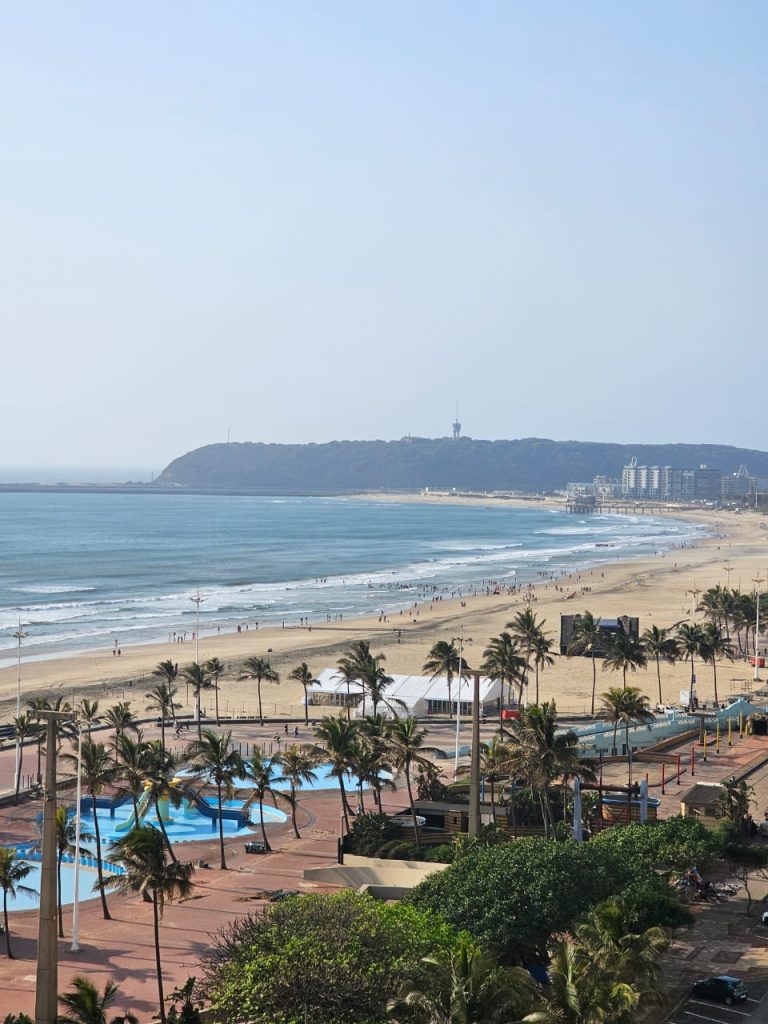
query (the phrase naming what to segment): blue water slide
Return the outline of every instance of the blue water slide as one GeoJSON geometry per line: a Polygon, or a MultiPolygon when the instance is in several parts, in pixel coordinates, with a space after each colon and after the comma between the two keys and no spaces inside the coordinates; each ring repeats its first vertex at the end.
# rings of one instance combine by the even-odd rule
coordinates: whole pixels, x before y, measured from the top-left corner
{"type": "MultiPolygon", "coordinates": [[[[200,814],[212,820],[215,825],[218,821],[219,812],[217,806],[210,803],[204,798],[196,794],[190,794],[187,798],[190,802],[200,814]]],[[[222,808],[221,816],[223,820],[231,820],[236,822],[239,828],[245,828],[249,823],[249,817],[248,813],[236,808],[222,808]]]]}

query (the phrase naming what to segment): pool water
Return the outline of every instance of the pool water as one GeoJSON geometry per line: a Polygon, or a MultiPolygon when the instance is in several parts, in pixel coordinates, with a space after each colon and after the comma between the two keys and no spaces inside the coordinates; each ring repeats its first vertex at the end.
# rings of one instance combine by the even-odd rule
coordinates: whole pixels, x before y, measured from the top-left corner
{"type": "MultiPolygon", "coordinates": [[[[15,898],[8,896],[8,911],[17,911],[37,909],[39,905],[39,899],[41,868],[41,863],[24,861],[33,869],[24,880],[22,884],[34,890],[34,894],[30,896],[19,893],[15,898]]],[[[74,869],[72,865],[62,863],[61,876],[62,904],[72,904],[74,897],[74,869]]],[[[90,868],[81,867],[80,874],[80,901],[94,898],[97,894],[93,891],[93,887],[97,880],[97,870],[90,868]]]]}

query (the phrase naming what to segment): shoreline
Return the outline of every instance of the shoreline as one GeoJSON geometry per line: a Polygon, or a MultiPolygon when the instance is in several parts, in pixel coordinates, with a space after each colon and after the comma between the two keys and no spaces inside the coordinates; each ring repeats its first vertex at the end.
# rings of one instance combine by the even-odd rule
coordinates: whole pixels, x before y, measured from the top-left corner
{"type": "MultiPolygon", "coordinates": [[[[353,638],[370,639],[373,651],[386,654],[385,668],[392,673],[418,674],[430,648],[439,639],[466,636],[465,655],[470,664],[480,663],[483,648],[524,603],[521,592],[509,597],[504,592],[420,602],[419,607],[387,616],[386,623],[365,614],[342,622],[263,628],[235,633],[202,634],[199,641],[201,661],[216,656],[229,665],[228,675],[222,678],[220,701],[222,713],[240,714],[255,708],[255,685],[235,679],[238,663],[255,654],[268,657],[283,679],[298,662],[306,661],[315,675],[332,664],[353,638]]],[[[560,613],[590,609],[597,615],[639,614],[642,630],[650,624],[669,625],[691,614],[690,590],[726,582],[722,563],[731,563],[731,585],[738,586],[739,578],[750,581],[759,568],[768,566],[768,531],[765,518],[757,513],[732,514],[711,510],[676,512],[674,516],[715,531],[689,547],[672,549],[661,555],[630,557],[576,572],[571,577],[533,584],[534,609],[557,641],[560,613]],[[555,581],[573,595],[554,590],[555,581]]],[[[195,644],[189,641],[179,644],[167,642],[129,645],[118,658],[107,649],[21,664],[23,699],[38,691],[65,695],[70,701],[102,693],[105,700],[134,699],[156,682],[150,673],[159,661],[169,658],[182,666],[194,660],[195,644]]],[[[557,658],[555,667],[541,673],[542,700],[556,697],[562,710],[583,710],[592,683],[588,659],[557,658]]],[[[263,687],[268,715],[302,715],[300,685],[284,680],[280,685],[263,687]]],[[[16,683],[16,664],[0,669],[0,708],[6,720],[13,712],[16,683]]],[[[631,681],[652,694],[656,688],[655,670],[631,676],[631,681]]],[[[680,665],[664,667],[663,675],[683,687],[688,669],[680,665]]],[[[723,690],[729,687],[728,673],[721,668],[723,690]]],[[[211,706],[213,697],[204,693],[204,705],[211,706]]],[[[606,685],[613,685],[616,679],[603,676],[606,685]]],[[[179,687],[181,700],[185,697],[183,682],[179,687]]],[[[454,496],[429,499],[454,501],[454,496]]],[[[143,710],[135,701],[134,711],[143,710]]]]}
{"type": "MultiPolygon", "coordinates": [[[[477,506],[478,501],[484,501],[487,506],[536,509],[542,511],[565,511],[565,499],[538,496],[476,495],[421,491],[408,494],[390,492],[350,494],[344,497],[372,502],[409,504],[477,506]]],[[[447,604],[455,598],[442,596],[449,591],[458,591],[459,599],[465,598],[488,580],[449,581],[438,583],[407,581],[401,589],[394,587],[387,596],[379,594],[376,605],[385,614],[384,621],[398,617],[412,605],[417,607],[425,602],[430,591],[433,599],[447,604]],[[397,593],[402,593],[403,600],[396,600],[397,593]],[[415,596],[418,600],[414,603],[409,599],[415,596]]],[[[107,642],[95,646],[69,647],[51,644],[49,651],[44,648],[25,654],[22,647],[22,664],[28,666],[104,657],[113,654],[113,644],[107,642]]],[[[284,613],[278,612],[275,620],[260,618],[252,631],[247,617],[240,623],[229,622],[220,626],[202,625],[199,641],[207,643],[222,638],[234,638],[241,628],[251,634],[268,635],[272,632],[295,629],[296,623],[288,621],[284,613]]],[[[114,639],[114,646],[122,655],[135,650],[165,647],[176,651],[176,644],[169,639],[183,634],[185,643],[194,642],[194,624],[190,623],[185,630],[163,630],[159,636],[135,640],[114,639]]],[[[580,553],[584,556],[574,570],[552,578],[551,582],[566,581],[592,569],[612,564],[606,551],[615,545],[609,542],[601,552],[599,544],[595,542],[592,551],[580,553]]],[[[646,517],[653,520],[667,519],[676,522],[689,522],[705,530],[715,531],[715,526],[702,521],[702,515],[696,515],[700,510],[686,510],[678,515],[677,510],[657,511],[653,509],[646,517]],[[689,511],[694,511],[692,517],[684,514],[689,511]]],[[[375,618],[381,624],[381,616],[360,610],[345,612],[347,619],[339,618],[338,625],[354,630],[356,623],[368,631],[375,618]]],[[[0,715],[2,711],[4,673],[17,670],[16,646],[12,645],[5,651],[0,652],[0,715]]],[[[539,586],[547,577],[545,572],[529,567],[530,578],[525,579],[526,569],[518,570],[514,574],[519,593],[528,588],[539,586]]],[[[649,557],[647,553],[634,554],[629,547],[616,557],[619,563],[631,564],[649,557]]],[[[306,618],[297,628],[309,627],[318,631],[333,626],[331,620],[306,618]]],[[[491,570],[487,579],[500,586],[502,591],[512,585],[507,571],[496,579],[491,570]]],[[[708,536],[703,533],[685,540],[697,543],[708,536]]],[[[671,537],[665,551],[673,550],[677,546],[671,537]]],[[[616,513],[617,518],[630,518],[634,513],[616,513]]],[[[124,627],[118,626],[114,632],[119,635],[124,627]]],[[[371,569],[371,577],[379,572],[371,569]]],[[[659,556],[662,551],[656,551],[653,557],[659,556]]],[[[21,620],[20,629],[26,624],[21,620]]]]}

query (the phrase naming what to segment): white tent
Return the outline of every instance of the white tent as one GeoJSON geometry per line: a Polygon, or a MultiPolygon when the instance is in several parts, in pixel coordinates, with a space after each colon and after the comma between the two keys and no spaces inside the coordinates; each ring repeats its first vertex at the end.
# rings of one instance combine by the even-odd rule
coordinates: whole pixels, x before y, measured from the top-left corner
{"type": "MultiPolygon", "coordinates": [[[[377,709],[384,714],[413,715],[420,718],[433,714],[447,715],[449,711],[449,691],[447,678],[409,675],[391,675],[392,683],[384,687],[385,703],[377,709]]],[[[363,687],[357,682],[352,682],[348,685],[335,669],[327,668],[322,671],[308,693],[311,706],[353,707],[357,715],[363,715],[363,687]]],[[[459,688],[459,679],[453,678],[450,689],[450,708],[455,712],[457,699],[460,699],[462,716],[471,713],[473,694],[473,683],[471,679],[462,679],[459,688]]],[[[498,713],[500,690],[500,683],[481,676],[480,685],[481,714],[490,715],[498,713]]],[[[368,699],[364,712],[370,714],[374,710],[368,699]]]]}

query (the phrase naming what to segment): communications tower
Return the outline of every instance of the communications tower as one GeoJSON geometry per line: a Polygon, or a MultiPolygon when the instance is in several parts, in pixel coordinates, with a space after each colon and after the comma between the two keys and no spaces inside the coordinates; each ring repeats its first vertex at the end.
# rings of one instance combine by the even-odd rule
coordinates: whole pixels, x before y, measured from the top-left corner
{"type": "Polygon", "coordinates": [[[461,428],[461,424],[459,421],[459,406],[457,400],[456,409],[456,418],[454,422],[452,427],[453,433],[453,439],[457,441],[460,437],[461,428]]]}

